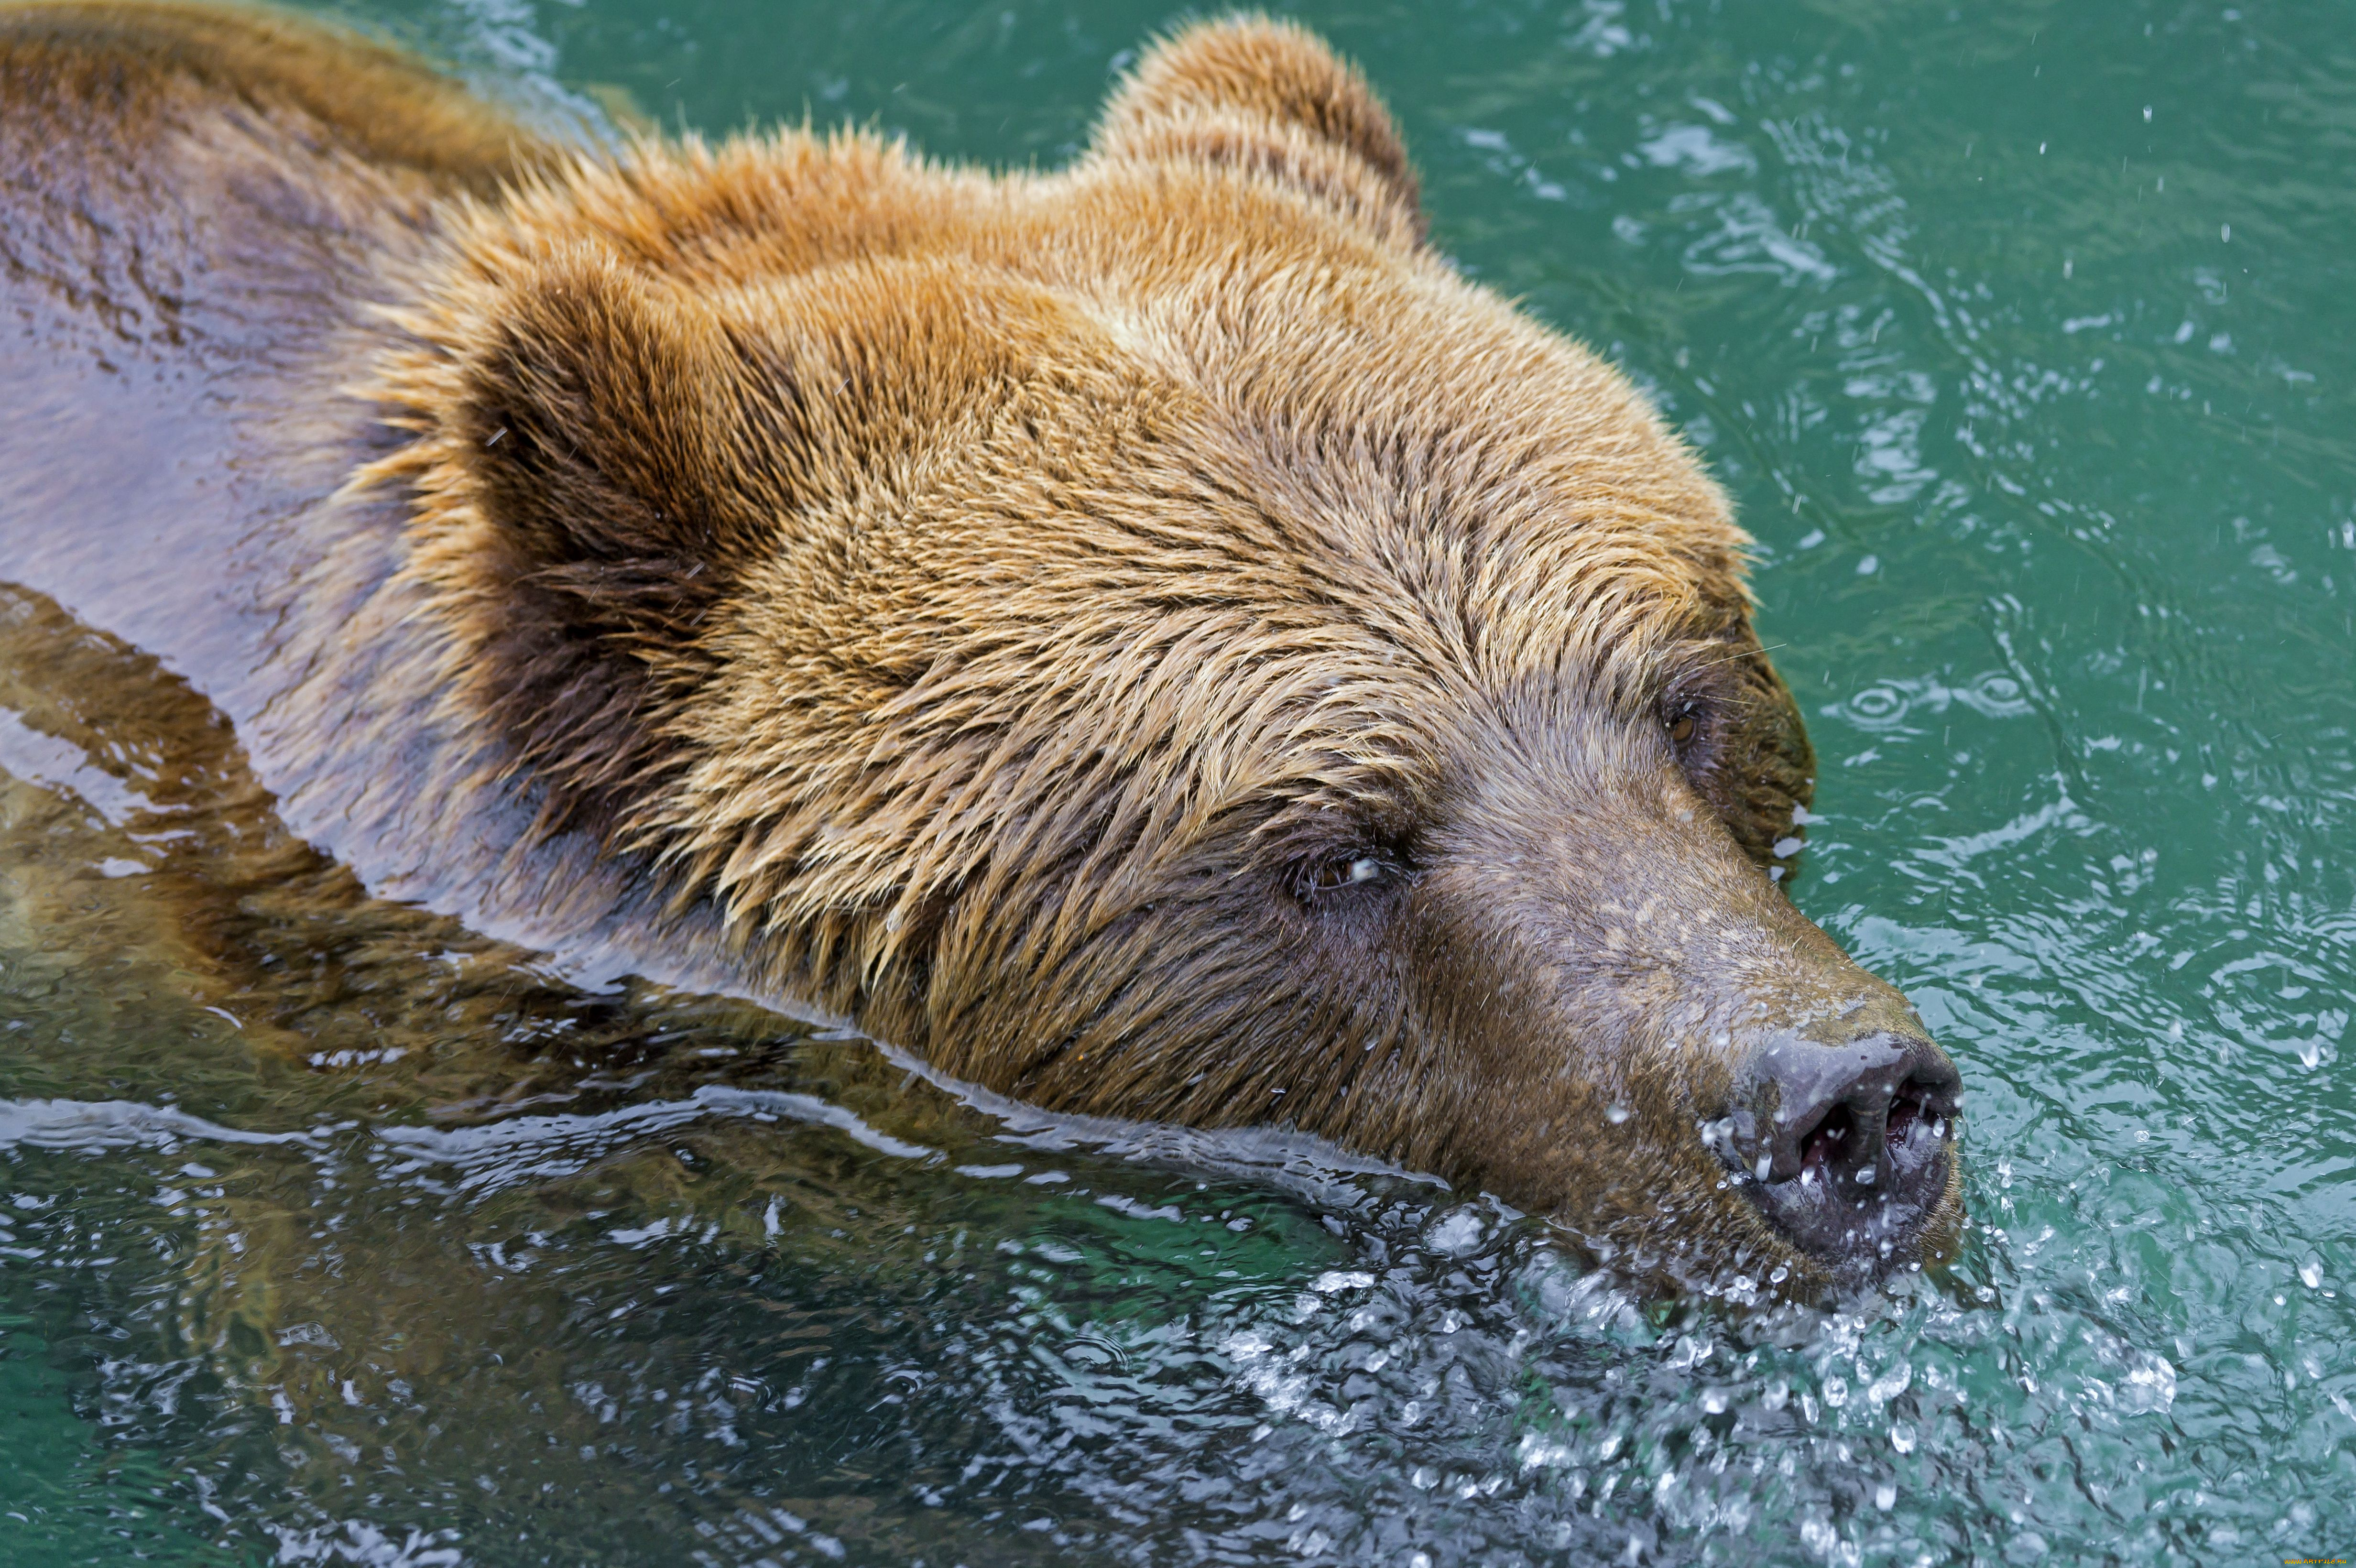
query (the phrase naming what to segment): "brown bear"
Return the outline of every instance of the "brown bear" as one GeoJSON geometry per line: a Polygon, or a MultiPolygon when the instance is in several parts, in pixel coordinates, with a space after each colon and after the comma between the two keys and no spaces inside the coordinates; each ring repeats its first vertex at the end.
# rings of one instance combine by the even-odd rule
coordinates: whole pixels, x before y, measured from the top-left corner
{"type": "Polygon", "coordinates": [[[553,145],[397,54],[309,23],[249,9],[60,1],[0,6],[0,574],[159,657],[225,712],[284,821],[369,887],[573,960],[850,1021],[952,1079],[1060,1110],[1212,1125],[1286,1125],[1537,1209],[1640,1271],[1759,1277],[1794,1291],[1937,1254],[1957,1229],[1956,1074],[1900,995],[1851,963],[1784,894],[1815,769],[1797,711],[1753,633],[1727,498],[1620,374],[1459,274],[1429,245],[1414,174],[1390,119],[1359,75],[1298,27],[1246,18],[1194,26],[1148,52],[1068,169],[998,175],[937,165],[865,133],[553,145]]]}

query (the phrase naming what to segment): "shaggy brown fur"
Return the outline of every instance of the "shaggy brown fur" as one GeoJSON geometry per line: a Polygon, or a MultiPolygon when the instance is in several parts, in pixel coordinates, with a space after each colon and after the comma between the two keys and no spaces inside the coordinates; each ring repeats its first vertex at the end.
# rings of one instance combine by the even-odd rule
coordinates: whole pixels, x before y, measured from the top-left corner
{"type": "MultiPolygon", "coordinates": [[[[1748,621],[1739,531],[1718,488],[1616,372],[1457,274],[1426,245],[1413,174],[1389,119],[1358,76],[1298,28],[1254,20],[1199,26],[1150,52],[1070,169],[998,176],[936,165],[871,134],[637,142],[621,155],[551,153],[378,51],[286,23],[157,5],[0,8],[0,155],[66,133],[70,168],[12,181],[1,218],[63,237],[59,202],[108,183],[185,283],[175,321],[212,310],[234,417],[192,432],[154,394],[150,428],[218,447],[263,497],[160,481],[134,496],[145,518],[176,496],[206,518],[167,558],[230,592],[208,613],[59,544],[32,503],[0,503],[0,568],[167,657],[228,709],[291,822],[380,890],[451,909],[488,932],[851,1019],[954,1076],[1058,1108],[1212,1124],[1282,1121],[1551,1210],[1608,1243],[1807,1267],[1697,1141],[1747,1047],[1774,1030],[1912,1027],[1904,1006],[1795,913],[1767,874],[1813,783],[1805,736],[1748,621]],[[254,233],[224,243],[201,202],[268,179],[254,233]],[[298,309],[255,304],[291,267],[298,309]]],[[[102,315],[11,256],[11,295],[32,325],[10,358],[49,379],[102,315]]],[[[20,439],[29,495],[139,526],[105,480],[20,439]]],[[[93,370],[48,396],[69,411],[124,396],[93,370]]],[[[145,363],[207,362],[148,333],[145,363]]]]}

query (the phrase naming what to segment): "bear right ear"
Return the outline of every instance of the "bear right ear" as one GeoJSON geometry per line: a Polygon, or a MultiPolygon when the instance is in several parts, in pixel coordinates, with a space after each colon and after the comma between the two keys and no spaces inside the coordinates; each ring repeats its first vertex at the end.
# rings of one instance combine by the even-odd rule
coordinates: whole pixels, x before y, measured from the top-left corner
{"type": "Polygon", "coordinates": [[[1189,27],[1152,47],[1111,100],[1091,142],[1095,154],[1106,159],[1201,164],[1254,173],[1287,185],[1396,245],[1419,247],[1427,232],[1415,174],[1388,112],[1362,76],[1310,32],[1292,24],[1255,17],[1235,17],[1189,27]]]}

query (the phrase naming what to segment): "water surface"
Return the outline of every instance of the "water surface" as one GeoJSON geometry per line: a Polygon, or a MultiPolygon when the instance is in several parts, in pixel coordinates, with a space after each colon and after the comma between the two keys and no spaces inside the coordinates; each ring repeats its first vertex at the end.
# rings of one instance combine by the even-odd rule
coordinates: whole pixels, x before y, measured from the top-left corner
{"type": "MultiPolygon", "coordinates": [[[[875,1053],[746,1008],[564,976],[424,915],[369,902],[275,826],[225,736],[188,758],[207,709],[149,660],[0,592],[0,667],[68,671],[61,686],[0,678],[0,1548],[9,1563],[2237,1563],[2356,1555],[2356,35],[2341,5],[1427,3],[1288,7],[1358,58],[1393,101],[1424,173],[1436,240],[1478,276],[1622,362],[1701,445],[1760,539],[1761,627],[1805,708],[1825,766],[1802,906],[1915,1000],[1965,1074],[1971,1240],[1953,1275],[1822,1314],[1634,1301],[1490,1201],[1265,1145],[1097,1133],[967,1108],[875,1053]]],[[[726,131],[780,119],[880,124],[944,156],[1049,165],[1074,153],[1110,79],[1172,10],[1140,5],[386,1],[342,9],[554,117],[726,131]]]]}

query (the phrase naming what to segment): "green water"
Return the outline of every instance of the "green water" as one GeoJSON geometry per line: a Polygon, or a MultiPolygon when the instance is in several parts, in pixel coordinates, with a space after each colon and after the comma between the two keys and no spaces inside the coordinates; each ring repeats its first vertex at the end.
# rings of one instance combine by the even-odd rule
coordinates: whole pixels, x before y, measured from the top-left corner
{"type": "MultiPolygon", "coordinates": [[[[0,887],[74,918],[0,920],[0,1562],[610,1563],[2251,1563],[2356,1554],[2356,16],[2345,5],[1446,3],[1297,9],[1360,60],[1393,102],[1421,166],[1438,243],[1547,319],[1610,350],[1703,447],[1759,539],[1762,622],[1826,763],[1802,905],[1916,1001],[1965,1074],[1972,1240],[1953,1280],[1834,1313],[1732,1319],[1710,1304],[1636,1305],[1487,1202],[1233,1145],[1131,1147],[963,1110],[845,1042],[690,999],[569,990],[519,959],[390,910],[282,915],[233,880],[229,833],[160,800],[132,748],[49,758],[0,791],[0,887]],[[230,912],[203,944],[174,946],[142,922],[144,883],[230,912]]],[[[879,123],[948,157],[1051,164],[1075,151],[1112,72],[1173,12],[1152,6],[471,2],[347,7],[554,115],[629,98],[656,121],[717,133],[776,118],[879,123]]]]}

